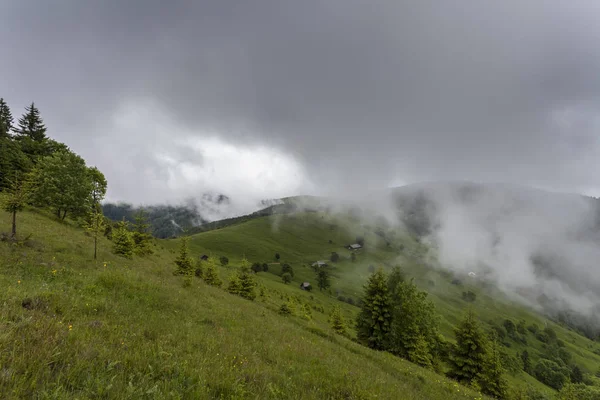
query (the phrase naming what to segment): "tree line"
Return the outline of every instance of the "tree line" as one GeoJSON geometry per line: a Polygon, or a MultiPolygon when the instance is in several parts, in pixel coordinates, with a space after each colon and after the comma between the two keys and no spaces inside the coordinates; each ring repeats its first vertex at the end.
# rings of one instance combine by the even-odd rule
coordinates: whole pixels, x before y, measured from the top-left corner
{"type": "Polygon", "coordinates": [[[0,98],[0,191],[3,195],[2,207],[12,215],[11,237],[15,239],[17,232],[17,213],[27,205],[50,210],[60,220],[67,218],[84,220],[84,224],[90,232],[99,231],[98,225],[104,223],[100,205],[106,193],[107,182],[103,174],[95,167],[88,167],[83,159],[64,144],[47,137],[47,128],[35,103],[31,103],[15,124],[10,108],[4,99],[0,98]]]}

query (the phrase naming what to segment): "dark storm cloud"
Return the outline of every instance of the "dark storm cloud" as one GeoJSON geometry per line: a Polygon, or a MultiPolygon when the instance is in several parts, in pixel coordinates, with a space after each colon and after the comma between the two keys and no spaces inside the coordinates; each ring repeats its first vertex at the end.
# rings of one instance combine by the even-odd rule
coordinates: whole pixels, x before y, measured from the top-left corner
{"type": "MultiPolygon", "coordinates": [[[[224,1],[114,1],[90,2],[68,0],[53,2],[16,1],[1,6],[0,29],[4,44],[10,46],[0,66],[2,95],[21,105],[35,98],[57,136],[92,158],[88,134],[103,142],[120,141],[110,122],[124,100],[151,99],[179,127],[188,131],[212,131],[231,142],[266,145],[291,154],[307,167],[312,180],[324,186],[384,185],[395,179],[403,181],[466,179],[515,182],[568,190],[582,190],[600,186],[595,173],[600,153],[596,138],[600,89],[599,10],[595,1],[516,1],[494,2],[466,1],[224,1]]],[[[161,149],[178,135],[175,129],[155,145],[161,149]]],[[[138,152],[142,164],[156,148],[148,145],[138,152]]],[[[143,141],[144,133],[132,129],[126,133],[143,141]]],[[[104,160],[105,169],[113,168],[104,160]]]]}

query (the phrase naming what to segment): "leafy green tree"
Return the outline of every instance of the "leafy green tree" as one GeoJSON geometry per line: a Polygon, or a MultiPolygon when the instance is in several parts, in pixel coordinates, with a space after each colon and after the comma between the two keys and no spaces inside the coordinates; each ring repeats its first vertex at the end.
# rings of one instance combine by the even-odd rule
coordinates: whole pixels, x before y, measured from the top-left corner
{"type": "Polygon", "coordinates": [[[533,376],[541,382],[557,390],[560,390],[568,379],[569,369],[551,360],[545,359],[540,359],[533,369],[533,376]]]}
{"type": "Polygon", "coordinates": [[[64,219],[69,212],[73,217],[86,215],[93,200],[92,196],[93,188],[88,169],[83,159],[72,152],[61,151],[50,156],[42,158],[34,168],[32,172],[32,179],[34,186],[32,197],[33,204],[39,207],[49,207],[55,210],[57,218],[64,219]]]}
{"type": "Polygon", "coordinates": [[[275,258],[278,262],[280,259],[280,254],[279,253],[275,253],[275,258]]]}
{"type": "Polygon", "coordinates": [[[219,260],[221,265],[221,266],[225,266],[228,265],[229,261],[229,259],[225,256],[221,256],[219,260]]]}
{"type": "Polygon", "coordinates": [[[467,385],[475,382],[482,372],[486,361],[487,339],[473,311],[470,309],[455,330],[456,344],[451,351],[448,358],[450,369],[448,375],[452,378],[467,385]]]}
{"type": "Polygon", "coordinates": [[[209,259],[205,261],[206,266],[203,272],[203,276],[202,277],[206,283],[212,286],[220,287],[222,284],[222,282],[217,271],[213,258],[209,256],[209,259]]]}
{"type": "Polygon", "coordinates": [[[17,228],[17,213],[23,210],[29,198],[30,192],[30,187],[15,171],[15,177],[8,188],[7,195],[3,201],[2,207],[4,210],[12,215],[11,234],[11,238],[16,238],[17,228]]]}
{"type": "Polygon", "coordinates": [[[345,321],[342,314],[339,306],[335,306],[330,317],[329,321],[332,328],[336,333],[345,336],[347,335],[347,330],[345,321]]]}
{"type": "Polygon", "coordinates": [[[575,365],[574,365],[571,370],[570,377],[571,382],[576,384],[584,382],[583,381],[583,374],[579,366],[575,365]]]}
{"type": "Polygon", "coordinates": [[[8,137],[0,137],[0,191],[8,188],[16,175],[24,174],[30,170],[32,165],[31,161],[23,151],[17,142],[8,137]]]}
{"type": "Polygon", "coordinates": [[[364,288],[364,293],[361,310],[356,320],[357,336],[359,341],[371,348],[379,350],[384,350],[388,348],[389,336],[392,320],[392,301],[388,287],[387,276],[381,268],[370,276],[364,288]]]}
{"type": "Polygon", "coordinates": [[[88,216],[87,221],[84,226],[87,231],[91,234],[94,240],[94,260],[97,260],[97,251],[98,239],[103,233],[105,229],[105,218],[99,205],[93,207],[88,216]]]}
{"type": "Polygon", "coordinates": [[[116,229],[113,230],[112,238],[113,242],[113,253],[120,255],[126,258],[132,258],[133,254],[134,246],[134,242],[132,238],[131,232],[129,231],[127,222],[124,219],[118,223],[116,229]]]}
{"type": "Polygon", "coordinates": [[[46,137],[46,127],[44,124],[39,111],[33,102],[31,105],[27,107],[25,112],[18,122],[18,127],[12,129],[17,133],[17,138],[27,137],[37,142],[42,142],[46,137]]]}
{"type": "Polygon", "coordinates": [[[294,276],[294,272],[290,264],[285,263],[282,267],[282,274],[285,273],[289,273],[292,277],[294,276]]]}
{"type": "Polygon", "coordinates": [[[504,377],[504,369],[501,362],[501,356],[496,338],[494,337],[489,342],[482,371],[478,377],[478,383],[483,393],[496,398],[506,398],[508,389],[508,385],[504,377]]]}
{"type": "Polygon", "coordinates": [[[91,197],[93,204],[100,204],[104,198],[106,194],[107,188],[107,181],[104,175],[95,167],[89,167],[88,170],[88,174],[91,186],[91,197]]]}
{"type": "Polygon", "coordinates": [[[10,138],[10,132],[13,127],[13,118],[9,107],[3,98],[0,98],[0,138],[10,138]]]}
{"type": "Polygon", "coordinates": [[[282,281],[286,284],[288,284],[292,281],[292,277],[290,273],[288,272],[284,273],[283,273],[281,277],[282,277],[282,281]]]}
{"type": "Polygon", "coordinates": [[[340,257],[339,256],[337,252],[332,252],[330,257],[330,261],[333,262],[338,262],[340,257]]]}
{"type": "Polygon", "coordinates": [[[320,268],[317,272],[317,284],[320,290],[320,291],[328,289],[330,286],[329,271],[325,268],[320,268]]]}
{"type": "Polygon", "coordinates": [[[152,239],[152,235],[148,232],[150,228],[150,225],[147,221],[147,214],[144,209],[140,209],[134,216],[134,222],[132,235],[135,245],[135,253],[142,256],[145,255],[152,254],[151,243],[152,239]]]}
{"type": "Polygon", "coordinates": [[[256,273],[264,271],[263,270],[262,265],[260,263],[256,262],[254,263],[253,263],[251,267],[252,271],[256,273]]]}
{"type": "Polygon", "coordinates": [[[180,247],[179,254],[174,263],[177,265],[177,270],[175,271],[175,275],[180,275],[191,276],[194,270],[193,266],[193,262],[189,256],[188,245],[189,237],[185,236],[180,239],[180,247]]]}
{"type": "Polygon", "coordinates": [[[263,263],[262,266],[262,270],[265,272],[267,272],[269,268],[268,269],[268,265],[267,263],[263,263]]]}

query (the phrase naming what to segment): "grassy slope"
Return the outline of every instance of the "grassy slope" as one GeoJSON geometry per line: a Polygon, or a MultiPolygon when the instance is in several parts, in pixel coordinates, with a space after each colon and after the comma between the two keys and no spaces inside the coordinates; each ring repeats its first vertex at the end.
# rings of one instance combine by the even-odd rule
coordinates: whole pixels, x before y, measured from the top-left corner
{"type": "MultiPolygon", "coordinates": [[[[441,332],[449,339],[453,339],[453,327],[459,321],[467,307],[473,307],[484,322],[500,324],[508,317],[516,323],[520,320],[525,320],[527,325],[535,323],[542,329],[546,324],[555,330],[573,356],[573,361],[584,369],[586,373],[595,374],[600,364],[600,357],[592,351],[600,346],[580,335],[562,327],[527,309],[506,299],[503,295],[472,281],[467,280],[460,286],[451,284],[452,276],[446,272],[433,270],[424,266],[419,260],[423,254],[423,248],[411,238],[396,234],[390,248],[374,234],[375,227],[349,222],[348,218],[337,219],[318,213],[302,213],[290,216],[261,217],[239,225],[202,233],[192,236],[191,247],[197,254],[212,252],[219,255],[227,255],[236,263],[244,253],[251,262],[273,262],[275,252],[281,253],[281,262],[289,262],[295,270],[294,286],[305,280],[314,281],[314,273],[307,265],[318,259],[327,259],[332,251],[337,251],[342,257],[342,261],[334,266],[333,293],[356,298],[360,296],[362,286],[368,277],[368,265],[391,265],[400,264],[410,277],[415,278],[415,282],[429,292],[441,316],[441,332]],[[357,235],[364,235],[367,241],[367,247],[359,252],[355,264],[350,261],[350,252],[341,246],[352,242],[357,235]],[[477,294],[477,300],[471,304],[461,299],[461,292],[471,290],[477,294]]],[[[508,340],[510,347],[507,352],[514,355],[527,349],[534,365],[543,349],[544,344],[527,332],[527,345],[508,340]]],[[[551,390],[528,375],[522,372],[508,378],[512,385],[529,384],[544,392],[551,393],[551,390]]],[[[273,288],[281,287],[278,276],[271,276],[269,280],[273,288]]],[[[355,315],[358,309],[350,306],[346,311],[348,316],[355,315]]],[[[271,266],[270,272],[279,273],[278,266],[271,266]]],[[[171,241],[168,246],[176,246],[171,241]]]]}
{"type": "MultiPolygon", "coordinates": [[[[195,279],[191,287],[182,288],[182,278],[172,276],[174,255],[170,249],[177,243],[163,242],[152,257],[127,260],[111,255],[108,241],[101,239],[98,263],[91,259],[92,241],[81,230],[54,221],[39,213],[25,212],[19,216],[19,230],[24,235],[33,235],[24,246],[0,241],[0,398],[87,399],[250,398],[254,399],[311,398],[325,399],[330,398],[474,399],[480,396],[444,378],[386,354],[372,351],[330,331],[325,314],[313,310],[313,320],[277,315],[277,307],[291,294],[314,306],[323,306],[327,313],[337,301],[326,294],[300,292],[296,285],[284,286],[273,274],[260,274],[260,283],[269,289],[267,298],[251,302],[206,285],[195,279]]],[[[333,248],[321,245],[322,237],[332,235],[316,221],[304,225],[305,235],[282,224],[278,235],[286,235],[286,243],[269,234],[259,220],[231,227],[232,232],[216,231],[199,235],[194,241],[193,250],[227,254],[235,261],[245,253],[249,258],[270,257],[278,249],[289,259],[306,261],[333,248]]],[[[10,218],[8,214],[0,211],[0,231],[8,231],[10,218]]],[[[342,310],[350,318],[357,310],[345,302],[342,310]]],[[[300,278],[309,277],[308,269],[297,268],[300,278]]],[[[336,243],[346,239],[340,231],[335,238],[336,243]]],[[[224,279],[231,272],[224,268],[220,270],[224,279]]]]}

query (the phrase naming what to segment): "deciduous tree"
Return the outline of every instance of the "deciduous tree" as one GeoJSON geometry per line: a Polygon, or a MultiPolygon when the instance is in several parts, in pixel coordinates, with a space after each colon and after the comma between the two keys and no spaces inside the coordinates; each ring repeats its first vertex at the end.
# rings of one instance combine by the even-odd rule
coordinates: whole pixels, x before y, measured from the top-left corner
{"type": "Polygon", "coordinates": [[[75,217],[85,215],[93,203],[92,193],[94,189],[89,172],[83,159],[74,153],[67,151],[59,151],[50,156],[42,158],[34,168],[32,172],[32,179],[34,186],[32,197],[33,204],[39,207],[49,207],[53,209],[59,219],[64,219],[68,213],[75,217]]]}
{"type": "Polygon", "coordinates": [[[19,173],[15,172],[15,178],[11,181],[7,191],[7,195],[3,201],[3,209],[12,215],[11,234],[11,238],[15,239],[17,231],[17,213],[23,210],[29,198],[30,192],[30,186],[25,181],[25,180],[19,173]]]}

